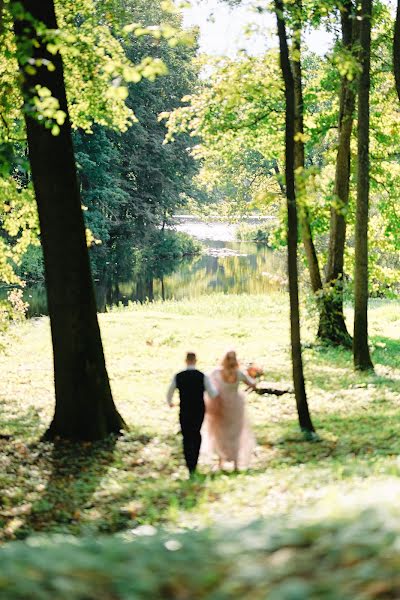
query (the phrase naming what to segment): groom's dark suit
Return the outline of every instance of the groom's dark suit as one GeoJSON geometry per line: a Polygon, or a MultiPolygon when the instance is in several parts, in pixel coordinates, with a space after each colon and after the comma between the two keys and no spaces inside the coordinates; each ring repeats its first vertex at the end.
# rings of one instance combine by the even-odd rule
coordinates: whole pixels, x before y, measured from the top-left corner
{"type": "Polygon", "coordinates": [[[196,469],[201,445],[201,435],[200,431],[204,418],[205,412],[204,393],[205,389],[204,380],[204,374],[196,369],[186,369],[176,375],[176,387],[178,388],[180,397],[180,422],[183,439],[183,447],[186,464],[191,473],[196,469]]]}
{"type": "Polygon", "coordinates": [[[196,470],[201,444],[201,435],[200,431],[204,418],[205,413],[204,392],[206,391],[211,397],[215,397],[218,393],[215,389],[206,375],[200,371],[193,367],[189,367],[185,370],[180,372],[175,376],[169,389],[167,399],[171,405],[173,393],[176,388],[179,390],[180,402],[180,422],[183,439],[183,447],[186,464],[190,473],[192,473],[196,470]]]}

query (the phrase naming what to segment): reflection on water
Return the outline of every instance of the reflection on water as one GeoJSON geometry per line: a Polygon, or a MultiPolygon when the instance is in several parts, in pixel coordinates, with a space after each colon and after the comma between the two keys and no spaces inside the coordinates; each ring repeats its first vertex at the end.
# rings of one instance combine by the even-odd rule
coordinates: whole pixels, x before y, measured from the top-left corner
{"type": "MultiPolygon", "coordinates": [[[[148,269],[144,269],[128,281],[122,281],[112,275],[106,280],[96,282],[96,294],[99,312],[104,312],[108,307],[137,301],[141,302],[162,299],[179,299],[215,293],[238,294],[244,293],[263,294],[272,291],[284,289],[286,285],[285,269],[286,263],[284,256],[271,250],[264,246],[246,242],[227,241],[227,237],[233,235],[235,226],[223,223],[207,224],[192,220],[180,224],[178,228],[198,237],[195,233],[203,235],[206,227],[207,238],[202,240],[205,247],[204,252],[201,256],[166,265],[157,264],[157,274],[148,269]],[[218,237],[226,238],[221,241],[218,237]]],[[[36,285],[25,289],[25,298],[30,303],[29,316],[35,316],[47,313],[45,289],[43,285],[36,285]]]]}
{"type": "Polygon", "coordinates": [[[182,261],[172,273],[153,280],[149,273],[147,280],[118,283],[112,291],[113,296],[107,304],[126,303],[137,300],[141,301],[159,299],[180,299],[218,292],[229,294],[252,293],[257,294],[284,288],[286,283],[283,273],[284,269],[284,261],[270,250],[265,247],[258,247],[254,244],[216,241],[205,241],[206,246],[205,253],[201,256],[191,260],[182,261]],[[207,254],[207,248],[213,249],[218,248],[221,252],[219,256],[215,253],[207,254]],[[235,254],[224,254],[226,249],[235,251],[235,254]]]}

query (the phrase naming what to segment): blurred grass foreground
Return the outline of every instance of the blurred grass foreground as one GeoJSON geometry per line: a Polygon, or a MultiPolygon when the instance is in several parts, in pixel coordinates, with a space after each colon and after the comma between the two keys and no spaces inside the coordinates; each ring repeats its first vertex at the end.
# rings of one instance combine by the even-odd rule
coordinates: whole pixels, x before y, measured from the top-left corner
{"type": "Polygon", "coordinates": [[[13,542],[0,550],[0,597],[10,599],[50,600],[54,598],[69,600],[173,600],[221,600],[231,598],[246,600],[316,600],[320,599],[345,600],[366,600],[376,598],[398,598],[400,594],[400,514],[388,505],[387,500],[398,499],[400,491],[399,482],[392,482],[378,492],[386,499],[379,508],[363,500],[364,508],[360,511],[356,503],[333,499],[330,506],[323,506],[311,516],[298,514],[255,522],[242,527],[208,529],[179,533],[157,532],[150,525],[110,537],[77,539],[72,537],[31,538],[29,543],[13,542]]]}

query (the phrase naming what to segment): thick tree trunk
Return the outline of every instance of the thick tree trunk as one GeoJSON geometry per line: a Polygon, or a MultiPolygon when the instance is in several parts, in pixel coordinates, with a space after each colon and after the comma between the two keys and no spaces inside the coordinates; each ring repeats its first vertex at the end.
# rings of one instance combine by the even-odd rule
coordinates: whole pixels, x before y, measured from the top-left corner
{"type": "Polygon", "coordinates": [[[0,38],[3,34],[4,30],[3,22],[4,16],[4,0],[0,0],[0,38]]]}
{"type": "Polygon", "coordinates": [[[74,156],[61,57],[59,53],[54,56],[47,51],[48,40],[36,33],[35,23],[42,22],[48,30],[57,30],[57,24],[53,0],[24,0],[12,3],[16,41],[19,53],[20,68],[31,169],[39,215],[53,347],[56,402],[54,418],[46,435],[47,439],[60,438],[76,440],[95,440],[120,431],[125,425],[114,405],[107,373],[98,323],[74,156]],[[53,135],[51,129],[35,118],[33,98],[37,95],[36,86],[50,90],[53,97],[59,101],[60,109],[66,116],[58,135],[53,135]],[[49,62],[55,66],[54,70],[47,69],[49,62]],[[22,17],[18,5],[25,11],[22,17]]]}
{"type": "Polygon", "coordinates": [[[370,89],[370,68],[372,0],[362,0],[361,9],[360,55],[362,71],[359,79],[358,98],[358,167],[357,190],[356,222],[355,231],[355,265],[354,278],[355,282],[354,297],[355,302],[353,351],[355,368],[359,370],[369,370],[374,368],[370,356],[368,344],[368,223],[369,197],[369,137],[370,115],[369,103],[370,89]]]}
{"type": "Polygon", "coordinates": [[[396,84],[396,90],[400,101],[400,0],[398,0],[394,32],[393,47],[393,58],[394,72],[396,84]]]}
{"type": "MultiPolygon", "coordinates": [[[[323,340],[350,347],[352,342],[346,326],[343,309],[343,298],[344,254],[346,235],[346,212],[349,201],[351,154],[351,137],[353,126],[356,93],[354,83],[344,76],[341,82],[338,133],[338,145],[335,176],[334,195],[336,200],[335,205],[331,207],[330,238],[326,276],[325,294],[322,299],[318,337],[323,340]]],[[[354,24],[353,4],[351,0],[346,0],[341,11],[342,40],[344,48],[351,50],[355,41],[356,28],[354,24]]]]}
{"type": "Polygon", "coordinates": [[[314,428],[310,417],[306,395],[303,368],[301,347],[298,287],[297,242],[298,225],[295,186],[294,158],[295,132],[295,98],[294,81],[289,58],[289,53],[286,35],[286,30],[283,13],[283,0],[275,0],[275,8],[277,20],[280,50],[280,57],[282,73],[285,84],[286,114],[285,137],[285,169],[288,222],[288,265],[290,308],[292,361],[294,388],[300,426],[302,430],[309,433],[314,432],[314,428]]]}
{"type": "MultiPolygon", "coordinates": [[[[292,66],[294,81],[295,107],[295,146],[294,165],[297,176],[297,196],[299,197],[304,191],[301,184],[302,178],[302,172],[305,167],[305,153],[303,137],[304,131],[304,107],[302,81],[301,50],[301,35],[302,27],[300,14],[295,21],[295,31],[293,45],[294,54],[297,59],[292,61],[292,66]]],[[[322,280],[319,267],[318,258],[313,239],[308,208],[304,201],[303,204],[299,209],[299,218],[303,244],[306,255],[308,266],[312,290],[314,295],[322,289],[322,280]]],[[[299,11],[303,10],[299,1],[299,11]]]]}

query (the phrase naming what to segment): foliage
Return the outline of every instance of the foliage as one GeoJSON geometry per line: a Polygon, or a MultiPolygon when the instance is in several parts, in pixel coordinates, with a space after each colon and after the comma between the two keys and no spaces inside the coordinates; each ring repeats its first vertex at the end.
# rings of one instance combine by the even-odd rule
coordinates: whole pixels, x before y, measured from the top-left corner
{"type": "Polygon", "coordinates": [[[162,259],[163,257],[170,256],[177,258],[181,258],[187,256],[192,256],[201,252],[202,248],[202,243],[185,232],[164,231],[159,233],[157,234],[158,240],[156,239],[153,247],[155,255],[162,259]]]}
{"type": "Polygon", "coordinates": [[[197,92],[185,98],[187,105],[165,116],[169,129],[167,140],[174,141],[180,131],[190,131],[192,136],[198,137],[201,143],[195,147],[193,153],[195,157],[204,161],[201,177],[201,182],[210,189],[227,188],[226,180],[230,187],[230,196],[236,197],[239,203],[257,199],[259,192],[264,197],[275,198],[279,192],[275,177],[271,180],[271,175],[282,161],[283,121],[282,117],[283,99],[279,74],[279,68],[276,51],[270,51],[263,57],[249,57],[244,55],[234,59],[209,59],[206,64],[210,72],[210,79],[206,84],[200,85],[197,92]]]}
{"type": "MultiPolygon", "coordinates": [[[[196,47],[184,45],[193,40],[193,36],[182,28],[180,15],[166,2],[125,4],[119,2],[80,0],[71,4],[57,2],[58,32],[48,32],[38,23],[37,30],[39,36],[45,36],[53,52],[60,50],[65,64],[67,93],[72,124],[75,129],[75,144],[87,224],[92,239],[102,243],[92,249],[95,274],[105,268],[108,249],[114,237],[142,232],[147,225],[159,226],[181,201],[181,195],[188,192],[194,163],[185,150],[189,141],[183,140],[179,152],[162,146],[166,128],[157,122],[158,111],[179,106],[180,97],[187,93],[196,73],[190,63],[196,47]]],[[[7,283],[16,278],[11,261],[18,263],[30,244],[37,243],[38,230],[29,170],[25,157],[26,152],[15,49],[9,7],[7,2],[4,17],[4,32],[0,40],[6,50],[0,59],[1,92],[0,98],[0,155],[2,159],[3,187],[8,187],[7,193],[1,194],[5,204],[0,207],[0,224],[3,230],[13,221],[13,234],[1,235],[0,242],[4,247],[0,269],[0,278],[7,283]],[[28,206],[31,212],[27,222],[28,206]]],[[[49,96],[48,90],[39,90],[34,114],[45,121],[46,126],[57,128],[57,101],[49,96]]],[[[28,256],[24,262],[29,266],[30,260],[28,256]]]]}
{"type": "MultiPolygon", "coordinates": [[[[157,80],[145,80],[129,85],[128,90],[127,105],[133,109],[139,120],[128,131],[117,133],[95,125],[90,135],[80,130],[75,133],[74,140],[86,222],[95,239],[102,242],[92,246],[91,255],[94,277],[103,280],[113,263],[116,271],[126,279],[130,278],[134,263],[153,262],[158,250],[149,248],[159,237],[158,228],[169,223],[175,210],[183,204],[191,189],[191,180],[197,166],[186,150],[192,143],[188,136],[173,148],[163,144],[166,131],[165,126],[157,120],[158,113],[164,109],[179,106],[180,100],[193,86],[197,72],[191,61],[196,49],[192,46],[172,46],[166,40],[143,36],[134,32],[126,35],[123,42],[125,53],[132,63],[139,63],[147,57],[162,61],[169,71],[157,80]]],[[[163,2],[146,3],[136,2],[124,6],[119,17],[122,26],[129,20],[142,23],[146,26],[165,19],[163,28],[168,22],[174,31],[183,33],[180,15],[162,12],[163,2]]],[[[176,252],[172,247],[168,259],[176,259],[176,252]]]]}
{"type": "Polygon", "coordinates": [[[44,280],[44,272],[43,255],[41,247],[37,245],[30,245],[22,257],[20,264],[16,268],[17,275],[24,281],[35,282],[44,280]]]}
{"type": "MultiPolygon", "coordinates": [[[[268,50],[264,56],[249,56],[242,52],[235,58],[202,58],[210,78],[199,86],[195,93],[187,97],[187,105],[166,116],[169,128],[169,139],[179,138],[180,131],[190,132],[200,140],[192,153],[203,162],[198,181],[210,189],[221,187],[241,210],[257,208],[265,214],[279,215],[284,196],[282,172],[283,146],[283,93],[276,50],[268,50]]],[[[372,176],[370,238],[371,252],[371,293],[391,295],[396,289],[395,272],[397,263],[399,235],[397,231],[400,221],[397,205],[398,176],[399,114],[392,69],[391,46],[393,19],[387,6],[377,1],[374,11],[371,130],[371,158],[372,176]]],[[[303,192],[299,198],[300,210],[307,208],[321,264],[326,258],[331,205],[338,206],[333,190],[337,144],[338,103],[340,76],[346,76],[352,82],[360,71],[358,61],[344,50],[335,34],[332,50],[324,57],[312,53],[304,47],[303,62],[306,169],[301,174],[303,192]]],[[[336,33],[338,9],[327,3],[305,2],[303,20],[317,26],[322,20],[336,33]]],[[[350,203],[347,214],[349,244],[346,250],[346,274],[353,273],[354,193],[355,174],[353,171],[350,203]]],[[[351,145],[354,153],[356,143],[355,136],[351,145]]]]}
{"type": "Polygon", "coordinates": [[[177,264],[184,258],[194,256],[200,254],[202,250],[202,245],[196,240],[187,234],[181,232],[177,232],[165,230],[155,230],[147,236],[145,245],[136,249],[134,256],[134,267],[133,271],[136,275],[153,278],[161,278],[171,273],[177,268],[177,264]]]}
{"type": "Polygon", "coordinates": [[[13,270],[11,261],[17,264],[20,263],[23,256],[29,246],[35,238],[38,232],[38,219],[31,187],[23,187],[18,181],[11,178],[5,179],[0,178],[0,192],[3,205],[3,209],[0,213],[0,244],[2,248],[0,263],[1,277],[2,281],[7,284],[16,283],[18,280],[13,270]]]}
{"type": "MultiPolygon", "coordinates": [[[[154,41],[148,38],[137,40],[134,36],[126,41],[125,45],[127,56],[134,62],[142,61],[145,56],[161,59],[168,69],[168,74],[152,82],[144,81],[129,88],[128,106],[134,107],[139,122],[126,133],[115,138],[115,143],[118,148],[118,159],[123,190],[128,200],[122,205],[117,214],[121,220],[129,222],[134,237],[145,235],[146,230],[169,223],[176,209],[184,204],[184,196],[190,195],[192,186],[191,181],[197,167],[187,151],[194,144],[189,136],[184,136],[174,148],[163,144],[166,133],[165,125],[157,120],[161,111],[175,108],[181,105],[181,100],[193,87],[197,78],[198,72],[192,61],[196,51],[196,45],[172,48],[164,41],[154,41]]],[[[144,2],[129,3],[126,7],[130,18],[140,19],[146,22],[167,17],[162,11],[163,3],[158,0],[150,5],[144,2]]],[[[180,15],[168,15],[168,22],[181,32],[182,28],[180,15]]]]}
{"type": "Polygon", "coordinates": [[[6,292],[6,299],[0,299],[0,351],[6,349],[1,340],[1,336],[7,332],[12,322],[18,322],[24,320],[29,305],[23,300],[23,290],[20,288],[12,288],[6,292]]]}
{"type": "MultiPolygon", "coordinates": [[[[157,75],[166,73],[165,67],[159,59],[144,58],[136,65],[127,58],[123,46],[122,32],[111,11],[107,1],[79,0],[71,4],[56,2],[57,16],[59,27],[57,31],[46,31],[40,23],[36,24],[37,35],[46,39],[48,48],[51,53],[61,52],[65,66],[69,108],[73,127],[90,131],[93,123],[110,126],[118,130],[126,130],[135,119],[133,111],[125,104],[128,92],[125,84],[132,82],[138,83],[142,78],[154,79],[157,75]]],[[[4,24],[1,41],[5,49],[1,64],[2,79],[8,84],[2,90],[0,101],[3,117],[0,129],[0,134],[5,142],[12,140],[15,129],[17,133],[21,131],[21,113],[22,99],[20,95],[18,82],[17,53],[14,42],[11,15],[21,10],[19,3],[10,4],[6,2],[7,10],[4,16],[4,24]]],[[[52,127],[57,120],[57,99],[51,99],[47,90],[38,90],[38,96],[34,111],[44,120],[49,119],[47,126],[52,127]]],[[[162,33],[155,27],[153,32],[137,24],[132,30],[134,35],[155,35],[162,38],[162,33]]],[[[26,69],[35,69],[34,65],[27,64],[27,57],[19,56],[26,69]]],[[[170,38],[177,32],[170,26],[170,38]]]]}
{"type": "Polygon", "coordinates": [[[183,232],[177,232],[169,230],[154,231],[150,236],[144,254],[147,258],[155,262],[162,261],[167,258],[182,258],[186,256],[192,256],[201,252],[202,246],[198,240],[183,232]]]}
{"type": "MultiPolygon", "coordinates": [[[[4,210],[0,210],[0,281],[8,286],[23,284],[20,277],[23,269],[22,265],[26,253],[37,236],[38,226],[38,220],[31,189],[21,187],[18,181],[11,178],[4,179],[0,177],[0,195],[4,210]]],[[[17,321],[25,316],[26,306],[21,297],[23,291],[12,288],[6,295],[6,299],[0,299],[0,332],[4,332],[13,320],[17,321]]]]}
{"type": "Polygon", "coordinates": [[[255,225],[251,224],[243,224],[238,227],[236,233],[236,238],[240,241],[247,241],[265,244],[270,247],[270,239],[271,231],[273,228],[273,224],[270,223],[268,224],[255,225]]]}

